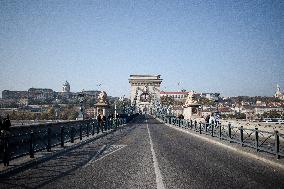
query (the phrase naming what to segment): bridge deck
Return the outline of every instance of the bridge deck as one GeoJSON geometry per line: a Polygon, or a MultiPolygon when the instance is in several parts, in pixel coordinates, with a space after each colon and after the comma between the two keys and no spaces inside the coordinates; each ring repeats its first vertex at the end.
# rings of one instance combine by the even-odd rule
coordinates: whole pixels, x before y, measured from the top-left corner
{"type": "Polygon", "coordinates": [[[283,188],[284,184],[284,171],[279,169],[273,168],[254,160],[217,146],[212,145],[197,138],[194,138],[187,134],[168,127],[149,117],[140,116],[127,126],[102,138],[75,149],[53,159],[41,163],[36,166],[7,178],[0,179],[0,188],[70,188],[246,188],[283,188]]]}

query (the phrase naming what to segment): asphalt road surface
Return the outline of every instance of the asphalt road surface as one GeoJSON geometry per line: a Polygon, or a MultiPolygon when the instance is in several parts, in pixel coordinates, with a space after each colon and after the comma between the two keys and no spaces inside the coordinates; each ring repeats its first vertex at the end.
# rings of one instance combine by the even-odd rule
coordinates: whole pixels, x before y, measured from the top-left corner
{"type": "Polygon", "coordinates": [[[166,188],[284,188],[284,171],[282,170],[273,168],[265,164],[238,154],[221,147],[216,146],[169,127],[148,116],[141,116],[136,117],[133,122],[111,134],[73,150],[65,154],[47,161],[15,175],[0,180],[0,188],[102,188],[106,189],[111,188],[157,188],[161,189],[166,188]]]}

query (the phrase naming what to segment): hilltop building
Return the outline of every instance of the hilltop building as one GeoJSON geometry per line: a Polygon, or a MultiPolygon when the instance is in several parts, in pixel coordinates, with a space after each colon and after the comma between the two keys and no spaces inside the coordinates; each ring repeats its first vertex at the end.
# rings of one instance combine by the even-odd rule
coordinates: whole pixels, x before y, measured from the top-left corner
{"type": "Polygon", "coordinates": [[[69,93],[70,91],[70,85],[68,81],[66,80],[64,84],[63,83],[62,92],[65,93],[69,93]]]}
{"type": "Polygon", "coordinates": [[[284,100],[284,92],[281,92],[279,84],[277,84],[276,91],[274,97],[279,99],[284,100]]]}

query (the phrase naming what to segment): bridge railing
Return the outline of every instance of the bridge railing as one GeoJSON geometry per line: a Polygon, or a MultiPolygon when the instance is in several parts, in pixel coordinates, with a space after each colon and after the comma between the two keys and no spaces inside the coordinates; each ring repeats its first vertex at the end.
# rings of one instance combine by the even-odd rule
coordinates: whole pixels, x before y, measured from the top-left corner
{"type": "Polygon", "coordinates": [[[175,116],[171,116],[160,114],[155,116],[159,118],[164,122],[172,125],[186,129],[190,129],[201,134],[211,135],[213,137],[217,137],[221,140],[226,140],[232,143],[237,143],[244,147],[248,147],[256,149],[256,151],[262,151],[270,153],[275,155],[277,159],[284,156],[284,133],[280,133],[277,131],[264,131],[257,128],[251,129],[242,127],[244,126],[238,127],[234,126],[230,123],[226,125],[219,123],[210,124],[201,122],[197,122],[196,120],[188,120],[176,118],[175,116]]]}
{"type": "Polygon", "coordinates": [[[35,153],[44,150],[50,151],[54,147],[64,147],[67,142],[73,143],[78,139],[82,140],[83,138],[93,136],[102,132],[117,128],[121,125],[127,123],[135,117],[135,115],[132,115],[121,118],[111,119],[107,119],[104,123],[100,124],[96,119],[83,120],[64,122],[53,123],[23,126],[11,127],[10,132],[1,133],[0,142],[0,162],[8,166],[9,161],[23,156],[28,155],[32,158],[34,157],[35,153]]]}

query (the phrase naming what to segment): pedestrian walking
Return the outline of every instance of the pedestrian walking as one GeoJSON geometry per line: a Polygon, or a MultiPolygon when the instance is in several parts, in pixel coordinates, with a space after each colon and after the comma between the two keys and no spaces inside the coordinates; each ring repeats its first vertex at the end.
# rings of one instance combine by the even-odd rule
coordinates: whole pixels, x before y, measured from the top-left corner
{"type": "Polygon", "coordinates": [[[1,134],[1,138],[3,138],[3,142],[4,146],[3,150],[4,154],[3,160],[4,164],[4,166],[9,166],[9,159],[10,155],[9,148],[9,138],[11,122],[10,123],[9,115],[7,115],[7,116],[3,121],[1,131],[2,129],[1,134]]]}

